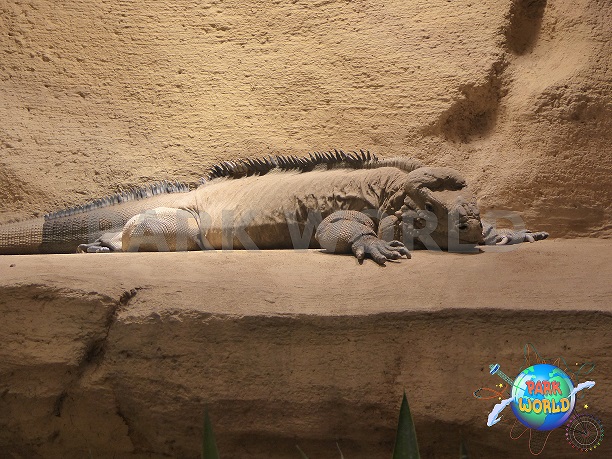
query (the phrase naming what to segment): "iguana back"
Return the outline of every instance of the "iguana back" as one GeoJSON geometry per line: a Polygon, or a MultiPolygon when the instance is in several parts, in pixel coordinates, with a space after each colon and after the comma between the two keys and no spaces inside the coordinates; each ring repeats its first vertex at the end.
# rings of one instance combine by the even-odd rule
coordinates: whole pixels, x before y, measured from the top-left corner
{"type": "MultiPolygon", "coordinates": [[[[130,218],[153,208],[188,208],[198,212],[206,207],[197,208],[193,201],[197,195],[187,185],[176,182],[164,182],[91,201],[86,204],[48,214],[44,217],[0,226],[0,254],[65,253],[73,253],[78,245],[94,242],[104,234],[120,231],[130,218]]],[[[348,153],[335,151],[324,153],[316,153],[305,157],[283,156],[222,162],[208,168],[204,175],[202,188],[221,186],[232,179],[234,187],[248,196],[250,183],[268,176],[265,183],[270,183],[267,199],[282,196],[269,177],[280,171],[289,176],[298,174],[313,177],[320,175],[324,170],[373,168],[399,164],[403,168],[412,169],[421,165],[417,161],[405,159],[395,160],[379,160],[376,156],[364,151],[348,153]]],[[[222,207],[230,209],[232,205],[223,196],[223,192],[219,192],[205,203],[212,209],[222,207]]],[[[245,200],[243,204],[254,204],[255,200],[245,200]]],[[[283,176],[278,174],[278,181],[283,182],[283,176]]],[[[266,200],[265,196],[260,193],[260,198],[266,200]]],[[[305,184],[309,179],[302,179],[305,184]]]]}

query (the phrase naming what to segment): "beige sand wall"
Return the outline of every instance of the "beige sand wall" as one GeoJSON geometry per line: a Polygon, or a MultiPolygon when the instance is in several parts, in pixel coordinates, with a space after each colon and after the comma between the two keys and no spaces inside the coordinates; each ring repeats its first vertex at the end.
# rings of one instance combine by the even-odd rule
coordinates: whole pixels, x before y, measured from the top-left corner
{"type": "Polygon", "coordinates": [[[105,194],[127,186],[165,178],[195,180],[207,164],[215,160],[283,152],[300,154],[330,148],[369,149],[385,156],[407,154],[461,169],[478,188],[484,206],[522,210],[530,225],[557,235],[610,235],[612,112],[611,104],[610,37],[612,10],[609,0],[539,0],[293,1],[93,1],[0,1],[0,221],[22,218],[105,194]]]}
{"type": "MultiPolygon", "coordinates": [[[[85,458],[124,459],[199,458],[203,407],[210,409],[222,458],[242,459],[297,459],[296,442],[312,458],[338,458],[334,443],[339,442],[346,459],[390,459],[402,390],[407,389],[423,459],[456,459],[461,437],[466,443],[472,459],[529,458],[528,433],[515,442],[509,438],[514,416],[506,411],[502,422],[491,428],[486,426],[487,415],[497,400],[477,400],[471,394],[480,387],[494,388],[501,380],[488,374],[488,365],[497,362],[510,377],[523,367],[523,345],[532,342],[544,358],[563,357],[574,372],[576,362],[595,362],[593,373],[576,377],[575,381],[597,381],[581,401],[591,407],[578,412],[598,416],[607,430],[612,414],[612,337],[610,241],[583,239],[525,244],[509,252],[489,247],[481,256],[417,251],[412,258],[382,269],[369,260],[361,266],[350,257],[323,254],[318,251],[212,251],[184,253],[131,253],[112,255],[41,255],[1,257],[0,275],[0,457],[24,459],[85,458]]],[[[568,445],[563,428],[553,431],[541,458],[577,458],[583,455],[568,445]]],[[[612,442],[607,433],[600,447],[585,458],[612,458],[612,442]]]]}

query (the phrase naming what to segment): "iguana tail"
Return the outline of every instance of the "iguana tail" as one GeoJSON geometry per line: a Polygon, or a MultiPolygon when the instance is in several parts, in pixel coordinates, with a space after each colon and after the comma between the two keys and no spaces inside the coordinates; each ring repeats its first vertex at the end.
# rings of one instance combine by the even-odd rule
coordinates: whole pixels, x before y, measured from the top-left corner
{"type": "Polygon", "coordinates": [[[126,222],[135,215],[157,207],[178,207],[183,204],[180,199],[190,190],[186,184],[165,182],[96,200],[87,204],[49,214],[44,217],[0,226],[0,254],[70,253],[74,253],[79,244],[92,243],[104,234],[121,231],[126,222]]]}
{"type": "Polygon", "coordinates": [[[0,226],[0,254],[30,254],[41,253],[40,248],[42,244],[43,234],[44,218],[40,218],[21,222],[8,224],[0,226]]]}

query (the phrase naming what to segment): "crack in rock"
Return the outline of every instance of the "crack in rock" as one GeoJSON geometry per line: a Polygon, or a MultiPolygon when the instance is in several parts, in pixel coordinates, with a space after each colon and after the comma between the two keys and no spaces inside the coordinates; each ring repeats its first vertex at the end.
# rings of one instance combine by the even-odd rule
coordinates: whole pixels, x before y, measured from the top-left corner
{"type": "Polygon", "coordinates": [[[61,417],[63,405],[69,393],[79,386],[81,381],[87,372],[92,366],[97,367],[102,363],[106,349],[109,335],[112,327],[116,322],[118,314],[121,308],[128,306],[129,302],[135,297],[138,292],[139,288],[134,288],[128,291],[124,291],[117,302],[108,309],[105,320],[102,336],[95,338],[88,343],[82,357],[77,366],[77,373],[73,379],[59,395],[54,403],[52,414],[57,417],[61,417]]]}
{"type": "Polygon", "coordinates": [[[126,307],[129,303],[136,295],[139,289],[135,288],[128,291],[124,291],[119,300],[113,307],[109,308],[105,323],[103,336],[90,342],[79,365],[82,375],[87,367],[93,364],[99,365],[99,364],[103,358],[106,348],[108,338],[112,327],[116,321],[119,310],[123,307],[126,307]]]}

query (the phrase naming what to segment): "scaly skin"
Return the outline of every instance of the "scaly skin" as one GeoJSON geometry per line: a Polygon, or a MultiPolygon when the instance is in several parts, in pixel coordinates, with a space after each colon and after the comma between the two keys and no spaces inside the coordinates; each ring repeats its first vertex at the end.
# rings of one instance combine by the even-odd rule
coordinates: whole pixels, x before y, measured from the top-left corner
{"type": "Polygon", "coordinates": [[[238,178],[215,178],[190,192],[176,192],[138,199],[63,216],[0,227],[0,253],[60,253],[78,250],[88,252],[123,251],[163,251],[213,249],[251,249],[323,248],[334,253],[353,253],[361,261],[367,254],[380,264],[405,256],[410,257],[408,247],[468,251],[483,243],[512,243],[545,239],[546,233],[517,232],[499,233],[491,226],[482,224],[476,202],[459,173],[449,168],[420,167],[417,161],[402,159],[361,166],[371,168],[316,170],[302,173],[273,171],[260,176],[254,175],[238,178]]]}

